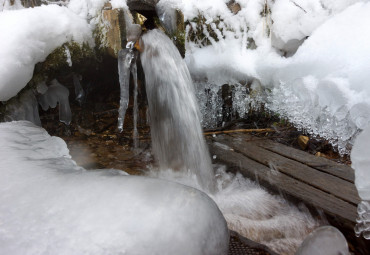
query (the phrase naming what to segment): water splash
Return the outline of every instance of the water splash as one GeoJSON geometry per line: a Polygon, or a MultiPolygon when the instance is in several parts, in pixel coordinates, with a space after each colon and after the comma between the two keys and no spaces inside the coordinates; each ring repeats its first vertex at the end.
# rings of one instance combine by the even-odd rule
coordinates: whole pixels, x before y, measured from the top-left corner
{"type": "Polygon", "coordinates": [[[193,84],[188,69],[179,52],[172,42],[164,33],[159,30],[151,30],[142,36],[140,46],[144,51],[140,54],[146,81],[146,89],[149,107],[153,153],[162,169],[171,169],[193,173],[201,184],[202,189],[207,190],[214,190],[214,175],[208,150],[202,133],[202,129],[200,123],[200,113],[197,104],[193,84]]]}

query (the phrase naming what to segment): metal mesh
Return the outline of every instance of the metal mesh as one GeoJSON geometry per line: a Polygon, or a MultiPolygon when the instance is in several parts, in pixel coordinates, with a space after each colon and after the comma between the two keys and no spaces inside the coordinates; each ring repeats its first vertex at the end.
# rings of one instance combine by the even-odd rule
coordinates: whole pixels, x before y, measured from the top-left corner
{"type": "Polygon", "coordinates": [[[230,234],[229,250],[228,255],[277,255],[276,253],[270,250],[265,246],[254,242],[239,235],[235,232],[231,231],[230,234]]]}

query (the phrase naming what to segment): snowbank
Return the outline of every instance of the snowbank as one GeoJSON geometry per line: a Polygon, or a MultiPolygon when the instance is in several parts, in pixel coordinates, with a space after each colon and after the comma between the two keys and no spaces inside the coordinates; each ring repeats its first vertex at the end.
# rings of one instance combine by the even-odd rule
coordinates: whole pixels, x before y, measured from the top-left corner
{"type": "Polygon", "coordinates": [[[87,171],[78,167],[71,159],[65,143],[62,139],[49,136],[45,130],[30,123],[22,122],[0,123],[1,156],[0,169],[2,178],[0,178],[0,254],[7,254],[211,254],[226,254],[228,249],[228,231],[225,220],[215,203],[205,194],[195,189],[166,181],[136,176],[128,176],[115,170],[95,170],[87,171]]]}
{"type": "Polygon", "coordinates": [[[9,11],[0,12],[0,101],[5,101],[16,95],[28,82],[32,77],[35,64],[42,61],[55,49],[65,43],[72,40],[78,43],[88,42],[93,44],[91,30],[86,20],[80,17],[66,7],[62,7],[55,5],[48,5],[39,7],[9,11]]]}
{"type": "Polygon", "coordinates": [[[272,110],[286,116],[297,126],[313,134],[322,136],[330,140],[334,145],[338,145],[340,153],[349,153],[347,145],[352,143],[352,139],[358,130],[364,129],[370,122],[370,85],[368,87],[370,63],[370,35],[364,32],[370,25],[370,3],[358,3],[348,8],[340,14],[336,15],[315,30],[291,59],[282,59],[280,65],[265,67],[262,60],[258,66],[262,84],[266,85],[273,84],[274,86],[268,102],[268,107],[272,110]]]}
{"type": "MultiPolygon", "coordinates": [[[[195,1],[161,0],[162,5],[170,4],[183,10],[185,17],[190,23],[187,28],[187,33],[192,39],[187,45],[186,61],[194,79],[208,87],[212,85],[216,87],[225,84],[240,86],[248,86],[245,96],[249,98],[242,102],[247,107],[241,107],[240,102],[234,105],[240,109],[249,109],[248,105],[260,101],[266,104],[267,108],[287,118],[298,127],[314,135],[319,135],[327,139],[343,153],[348,153],[354,138],[358,132],[370,123],[370,86],[368,86],[370,61],[370,37],[366,32],[370,24],[370,3],[364,0],[343,0],[339,1],[329,0],[322,1],[316,0],[305,1],[301,0],[261,1],[242,0],[234,1],[242,7],[236,14],[227,8],[226,1],[195,1]],[[249,95],[249,86],[253,83],[252,87],[265,92],[261,95],[249,95]],[[205,17],[203,21],[198,20],[199,16],[205,17]]],[[[203,123],[212,123],[212,120],[206,119],[203,123]]],[[[218,95],[217,91],[211,95],[218,95]]],[[[238,116],[243,116],[241,111],[238,116]]]]}

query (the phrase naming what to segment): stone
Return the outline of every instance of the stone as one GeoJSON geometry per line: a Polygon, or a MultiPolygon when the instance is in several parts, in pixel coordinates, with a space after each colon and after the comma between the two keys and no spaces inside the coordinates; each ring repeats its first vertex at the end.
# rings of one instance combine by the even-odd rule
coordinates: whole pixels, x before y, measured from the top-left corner
{"type": "Polygon", "coordinates": [[[227,5],[227,6],[233,14],[237,14],[241,9],[241,5],[240,7],[239,3],[236,3],[235,0],[232,0],[228,2],[227,5]]]}
{"type": "Polygon", "coordinates": [[[304,150],[307,148],[309,140],[309,137],[302,135],[301,134],[298,138],[298,143],[301,149],[304,150]]]}
{"type": "Polygon", "coordinates": [[[105,6],[102,12],[102,22],[103,30],[102,40],[103,40],[102,44],[107,51],[109,55],[113,56],[113,57],[117,58],[119,49],[122,49],[122,38],[124,34],[122,30],[125,30],[124,24],[123,11],[118,9],[109,9],[109,6],[105,6]]]}

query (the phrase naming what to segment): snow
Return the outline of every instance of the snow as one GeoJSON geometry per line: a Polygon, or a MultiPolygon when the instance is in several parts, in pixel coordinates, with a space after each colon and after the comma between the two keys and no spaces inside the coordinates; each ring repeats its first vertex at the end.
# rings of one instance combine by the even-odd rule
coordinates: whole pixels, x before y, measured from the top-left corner
{"type": "Polygon", "coordinates": [[[370,24],[370,3],[358,3],[348,8],[344,11],[330,19],[313,32],[310,38],[305,41],[292,58],[283,60],[277,67],[268,68],[264,70],[263,64],[258,66],[263,74],[262,84],[274,84],[269,106],[270,109],[288,117],[293,123],[315,135],[319,135],[338,145],[340,153],[348,153],[348,147],[357,131],[362,129],[370,124],[370,88],[366,82],[370,77],[369,71],[370,65],[370,47],[370,36],[364,32],[370,24]],[[272,80],[268,81],[268,72],[272,72],[272,80]]]}
{"type": "Polygon", "coordinates": [[[35,64],[42,61],[55,49],[65,43],[72,40],[78,43],[88,42],[93,43],[91,31],[86,20],[81,18],[65,7],[53,5],[39,7],[0,12],[0,101],[5,101],[16,95],[28,82],[32,77],[35,64]]]}
{"type": "Polygon", "coordinates": [[[228,247],[228,232],[225,221],[216,204],[205,194],[192,188],[166,181],[136,176],[128,176],[123,172],[115,170],[95,170],[87,171],[79,167],[72,161],[65,143],[62,139],[49,136],[45,130],[27,121],[0,123],[1,156],[0,169],[2,178],[0,180],[0,254],[7,254],[214,254],[226,254],[228,247]]]}

